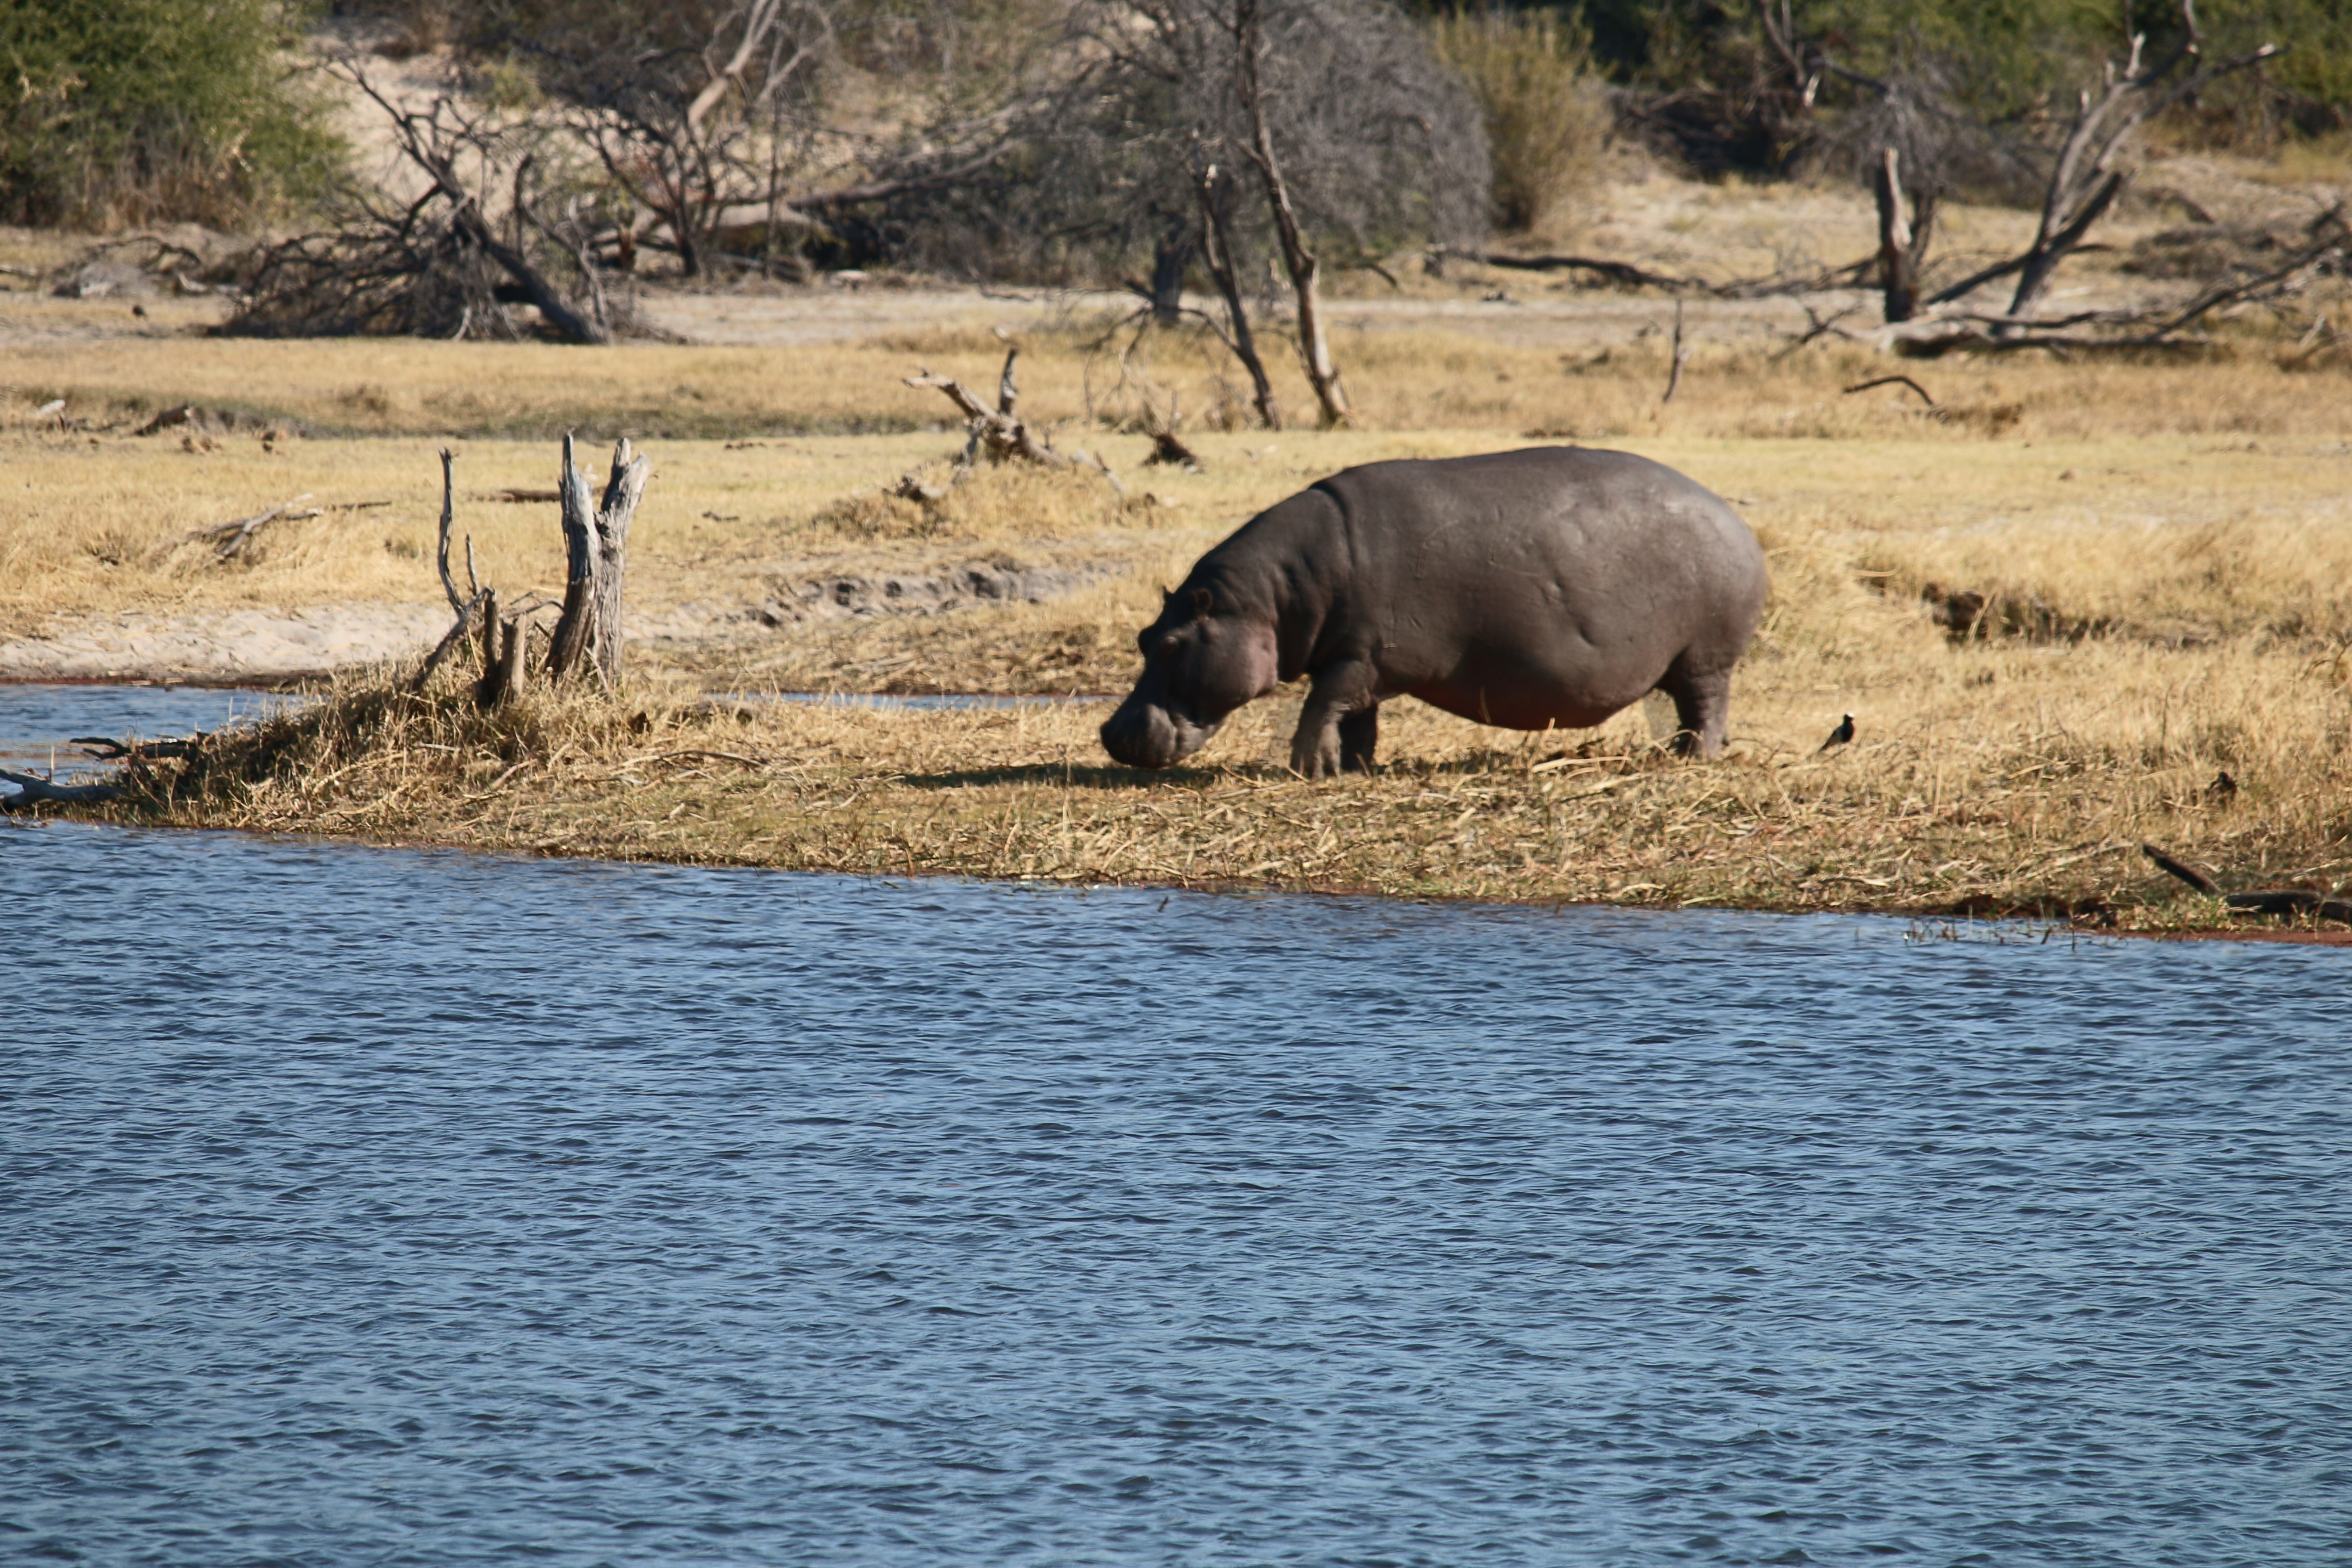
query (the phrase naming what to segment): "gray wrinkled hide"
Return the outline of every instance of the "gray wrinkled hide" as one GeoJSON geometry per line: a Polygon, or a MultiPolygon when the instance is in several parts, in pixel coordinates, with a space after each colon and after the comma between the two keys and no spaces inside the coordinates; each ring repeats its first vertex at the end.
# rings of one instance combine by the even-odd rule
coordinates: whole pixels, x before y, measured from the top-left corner
{"type": "Polygon", "coordinates": [[[1302,674],[1313,678],[1291,759],[1307,775],[1372,765],[1380,701],[1406,694],[1476,721],[1523,730],[1590,728],[1656,689],[1674,699],[1684,750],[1714,756],[1723,743],[1730,671],[1752,637],[1766,599],[1766,563],[1753,534],[1722,500],[1675,470],[1630,454],[1572,448],[1538,448],[1461,458],[1385,462],[1343,471],[1261,513],[1203,557],[1139,638],[1147,666],[1134,690],[1101,731],[1107,751],[1130,766],[1166,767],[1198,749],[1234,709],[1302,674]]]}

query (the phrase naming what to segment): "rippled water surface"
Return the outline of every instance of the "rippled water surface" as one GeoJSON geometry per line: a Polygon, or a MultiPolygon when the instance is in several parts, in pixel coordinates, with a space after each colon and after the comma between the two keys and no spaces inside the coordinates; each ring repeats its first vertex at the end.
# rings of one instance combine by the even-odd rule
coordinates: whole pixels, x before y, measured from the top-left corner
{"type": "MultiPolygon", "coordinates": [[[[301,699],[242,689],[170,688],[106,684],[0,682],[0,768],[47,773],[54,763],[59,780],[98,772],[82,750],[69,743],[77,737],[95,736],[116,740],[174,738],[274,712],[301,699]]],[[[15,786],[0,781],[0,795],[16,794],[15,786]]]]}
{"type": "Polygon", "coordinates": [[[1,973],[0,1561],[177,1564],[1651,1563],[2340,1564],[2352,1560],[2352,993],[2342,952],[2207,944],[1918,942],[1894,921],[1488,909],[856,881],[0,823],[0,893],[16,925],[1,973]]]}

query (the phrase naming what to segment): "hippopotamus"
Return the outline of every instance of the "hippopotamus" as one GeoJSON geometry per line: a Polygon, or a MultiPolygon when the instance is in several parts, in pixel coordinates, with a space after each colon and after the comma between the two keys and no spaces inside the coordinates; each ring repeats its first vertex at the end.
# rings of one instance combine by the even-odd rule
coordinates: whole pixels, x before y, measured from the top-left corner
{"type": "Polygon", "coordinates": [[[1541,447],[1454,458],[1384,461],[1346,469],[1263,511],[1203,556],[1138,639],[1146,665],[1132,692],[1100,729],[1109,756],[1131,767],[1166,768],[1196,752],[1235,709],[1304,674],[1312,679],[1291,748],[1291,767],[1308,777],[1374,766],[1380,703],[1405,694],[1477,722],[1521,730],[1593,727],[1654,689],[1671,697],[1678,717],[1677,750],[1712,758],[1724,743],[1730,672],[1755,632],[1768,593],[1765,557],[1753,533],[1722,499],[1670,468],[1629,453],[1572,447],[1541,447]]]}

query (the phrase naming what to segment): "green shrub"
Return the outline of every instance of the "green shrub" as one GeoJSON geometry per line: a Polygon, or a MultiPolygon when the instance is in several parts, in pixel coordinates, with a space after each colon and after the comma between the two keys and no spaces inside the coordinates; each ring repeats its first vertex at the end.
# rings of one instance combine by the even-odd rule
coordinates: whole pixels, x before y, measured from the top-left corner
{"type": "Polygon", "coordinates": [[[1576,20],[1564,24],[1550,12],[1457,12],[1431,22],[1433,43],[1441,57],[1465,75],[1484,115],[1491,153],[1496,216],[1502,228],[1524,231],[1537,229],[1563,204],[1598,184],[1601,153],[1611,121],[1602,87],[1591,69],[1589,35],[1576,20]]]}
{"type": "Polygon", "coordinates": [[[341,173],[342,144],[325,125],[321,104],[304,89],[289,52],[299,17],[284,0],[0,0],[0,220],[26,225],[92,227],[181,219],[233,227],[321,194],[341,173]]]}

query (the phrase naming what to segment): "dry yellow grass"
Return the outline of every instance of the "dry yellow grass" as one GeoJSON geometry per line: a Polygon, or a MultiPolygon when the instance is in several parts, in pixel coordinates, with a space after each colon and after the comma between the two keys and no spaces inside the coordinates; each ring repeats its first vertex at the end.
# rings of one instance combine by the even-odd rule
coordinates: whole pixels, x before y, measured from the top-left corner
{"type": "MultiPolygon", "coordinates": [[[[1203,475],[1141,468],[1144,437],[1086,422],[1085,359],[1058,339],[1026,361],[1027,405],[1127,476],[1126,503],[1095,478],[992,471],[934,507],[882,494],[905,471],[940,472],[954,440],[940,433],[648,439],[657,472],[635,538],[631,603],[649,612],[749,605],[798,576],[996,558],[1099,570],[1091,587],[1043,605],[733,630],[639,659],[643,683],[621,710],[543,698],[491,720],[371,697],[219,752],[175,795],[121,808],[152,819],[518,848],[856,870],[1365,889],[1397,894],[1895,910],[2107,910],[2126,926],[2212,926],[2221,914],[2137,858],[2144,838],[2250,879],[2337,886],[2352,869],[2352,522],[2343,500],[2352,457],[2340,373],[2284,374],[2257,342],[2206,363],[1973,361],[1913,368],[1947,413],[1931,418],[1899,387],[1845,396],[1841,386],[1894,367],[1849,349],[1702,353],[1675,405],[1659,407],[1664,347],[1651,341],[1584,354],[1433,335],[1367,332],[1349,368],[1373,428],[1329,434],[1202,433],[1203,475]],[[1735,688],[1731,760],[1689,766],[1656,755],[1637,712],[1591,736],[1517,737],[1399,703],[1384,728],[1382,775],[1308,785],[1278,767],[1295,694],[1249,709],[1194,768],[1152,777],[1104,767],[1093,733],[1102,705],[915,713],[757,704],[749,721],[697,713],[691,689],[1119,690],[1158,587],[1249,512],[1349,462],[1513,446],[1539,429],[1642,450],[1733,497],[1769,546],[1776,586],[1764,630],[1735,688]],[[1921,600],[1929,584],[1990,599],[1979,636],[1955,643],[1921,600]],[[1853,747],[1814,754],[1843,711],[1860,716],[1853,747]]],[[[495,396],[524,425],[575,412],[625,421],[627,392],[699,364],[720,408],[751,432],[805,419],[913,425],[943,411],[894,379],[917,363],[987,382],[997,348],[981,331],[792,353],[643,347],[600,352],[431,345],[266,345],[163,341],[153,362],[68,357],[87,397],[158,403],[237,384],[271,389],[280,413],[329,405],[376,353],[394,397],[367,440],[222,438],[210,452],[161,438],[25,428],[7,437],[22,520],[0,542],[0,624],[19,631],[70,611],[188,603],[432,598],[433,438],[397,431],[495,396]],[[251,563],[215,568],[152,556],[155,542],[309,491],[322,504],[391,500],[272,531],[251,563]]],[[[465,500],[459,516],[502,587],[552,589],[559,569],[553,507],[465,500]]],[[[463,447],[461,496],[551,483],[552,443],[472,439],[463,447]]],[[[17,405],[53,390],[20,370],[17,405]]]]}
{"type": "MultiPolygon", "coordinates": [[[[2056,363],[2038,354],[1953,359],[1924,368],[1894,365],[1862,345],[1828,340],[1790,354],[1769,324],[1803,324],[1792,304],[1698,303],[1689,312],[1695,348],[1676,401],[1664,407],[1670,302],[1618,301],[1608,331],[1581,335],[1572,316],[1515,317],[1505,306],[1391,315],[1334,304],[1334,344],[1367,430],[1548,430],[1581,439],[1692,437],[1842,439],[1898,433],[1962,442],[1988,435],[2034,440],[2143,435],[2339,434],[2345,365],[2324,359],[2301,374],[2277,373],[2295,345],[2239,322],[2210,356],[2056,363]],[[1925,420],[1897,395],[1842,395],[1845,384],[1906,367],[1946,405],[1943,421],[1925,420]],[[1619,342],[1633,318],[1649,335],[1619,342]]],[[[919,364],[992,388],[1002,353],[989,316],[855,341],[762,348],[628,343],[603,348],[374,340],[262,342],[195,336],[163,322],[143,336],[58,331],[63,315],[121,316],[119,302],[38,300],[39,332],[8,316],[32,302],[0,294],[0,331],[12,340],[0,416],[9,422],[56,396],[92,426],[125,429],[160,409],[188,402],[334,435],[547,438],[564,430],[670,441],[943,430],[953,412],[937,393],[901,384],[919,364]]],[[[1193,428],[1239,420],[1246,389],[1212,342],[1184,331],[1149,341],[1123,386],[1115,353],[1091,351],[1102,323],[1024,331],[1024,413],[1050,426],[1133,419],[1147,386],[1163,410],[1171,394],[1193,428]]],[[[1314,405],[1292,357],[1269,332],[1268,363],[1286,407],[1297,416],[1314,405]]],[[[152,312],[192,311],[204,302],[156,300],[152,312]]]]}
{"type": "Polygon", "coordinates": [[[1402,702],[1383,734],[1388,764],[1379,775],[1308,784],[1280,766],[1296,696],[1246,709],[1195,765],[1152,775],[1106,766],[1093,735],[1106,701],[946,711],[888,711],[829,704],[698,702],[689,693],[643,688],[623,705],[541,695],[487,717],[450,689],[421,700],[356,682],[327,708],[220,741],[183,775],[163,763],[114,815],[159,823],[352,835],[380,841],[836,871],[1355,890],[1405,896],[1990,914],[2063,914],[2131,930],[2205,929],[2228,923],[2219,905],[2156,873],[2137,851],[2145,838],[2264,884],[2339,885],[2352,871],[2352,701],[2343,668],[2280,658],[2242,640],[2224,648],[1940,647],[1906,613],[1868,596],[1845,603],[1843,646],[1824,647],[1788,627],[1746,670],[1728,761],[1697,765],[1663,756],[1633,711],[1589,736],[1511,736],[1402,702]],[[1823,756],[1814,747],[1853,681],[1872,696],[1855,743],[1823,756]],[[2228,799],[2208,787],[2224,768],[2238,781],[2228,799]]]}
{"type": "MultiPolygon", "coordinates": [[[[2280,554],[2279,570],[2341,559],[2323,539],[2316,555],[2296,530],[2341,521],[2347,417],[2339,374],[2285,374],[2257,358],[2199,364],[1995,361],[1913,368],[1943,401],[1937,419],[1898,386],[1847,396],[1840,388],[1888,367],[1849,349],[1813,350],[1779,364],[1702,354],[1674,405],[1658,405],[1663,347],[1638,343],[1577,358],[1462,338],[1370,333],[1351,373],[1371,414],[1360,432],[1196,434],[1208,474],[1140,468],[1145,440],[1085,422],[1087,363],[1066,344],[1041,351],[1024,373],[1027,402],[1065,443],[1102,451],[1135,489],[1176,504],[1118,506],[1094,480],[1055,489],[996,479],[936,510],[875,498],[905,471],[940,471],[955,438],[942,432],[702,440],[646,437],[657,472],[639,524],[632,602],[652,611],[694,603],[743,608],[793,574],[917,568],[981,551],[1165,572],[1265,503],[1346,463],[1563,438],[1624,446],[1682,468],[1734,499],[1761,526],[1912,538],[1854,560],[1907,590],[1931,579],[2002,576],[2021,554],[2126,567],[2062,595],[2102,617],[2137,598],[2138,541],[2221,541],[2208,566],[2280,554]]],[[[23,374],[0,398],[17,522],[0,541],[0,635],[37,632],[59,616],[129,607],[433,598],[429,555],[438,483],[431,435],[347,441],[226,433],[196,442],[30,422],[28,412],[66,384],[23,374]],[[250,514],[306,492],[326,515],[267,530],[247,559],[222,569],[156,547],[189,529],[250,514]]],[[[571,397],[585,428],[626,423],[625,406],[597,400],[647,377],[596,374],[595,366],[713,360],[730,418],[761,429],[781,404],[791,416],[912,424],[946,405],[895,379],[919,361],[982,382],[994,374],[995,344],[978,331],[931,343],[804,351],[811,373],[785,385],[758,371],[774,353],[643,347],[592,351],[491,345],[103,342],[58,357],[83,375],[68,396],[121,410],[268,389],[278,413],[313,407],[371,356],[385,360],[417,424],[492,395],[550,428],[571,397]],[[280,360],[311,379],[299,384],[271,375],[280,360]]],[[[507,487],[547,488],[554,474],[552,440],[461,440],[461,527],[474,534],[493,579],[511,588],[552,586],[559,562],[551,508],[475,500],[507,487]]],[[[950,664],[920,678],[953,689],[963,680],[950,664]]],[[[823,660],[773,648],[803,673],[823,660]]],[[[2304,618],[2322,629],[2329,613],[2315,599],[2304,618]]]]}

